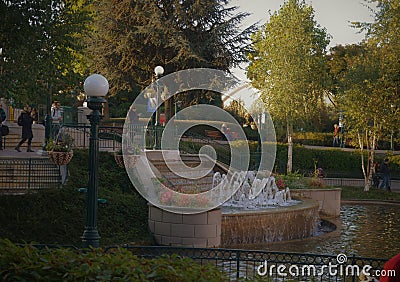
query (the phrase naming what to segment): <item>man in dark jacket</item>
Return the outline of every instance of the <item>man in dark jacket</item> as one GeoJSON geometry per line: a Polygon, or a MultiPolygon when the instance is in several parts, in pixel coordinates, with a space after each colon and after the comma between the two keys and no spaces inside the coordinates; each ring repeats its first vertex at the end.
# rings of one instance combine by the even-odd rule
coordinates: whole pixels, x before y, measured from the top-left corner
{"type": "Polygon", "coordinates": [[[380,186],[380,188],[384,188],[388,191],[391,191],[390,186],[390,175],[389,164],[389,160],[387,157],[382,164],[381,163],[380,170],[382,177],[383,180],[380,186]]]}
{"type": "Polygon", "coordinates": [[[31,148],[32,139],[33,139],[32,125],[35,120],[34,119],[31,114],[31,110],[30,107],[25,107],[21,114],[22,118],[22,138],[21,140],[15,148],[18,152],[21,152],[20,148],[23,143],[27,140],[28,140],[28,145],[27,152],[34,152],[31,148]]]}

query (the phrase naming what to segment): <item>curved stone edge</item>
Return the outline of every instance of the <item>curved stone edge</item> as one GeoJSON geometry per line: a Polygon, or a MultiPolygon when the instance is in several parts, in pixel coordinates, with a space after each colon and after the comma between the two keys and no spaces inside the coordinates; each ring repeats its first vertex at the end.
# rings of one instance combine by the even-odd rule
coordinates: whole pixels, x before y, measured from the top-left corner
{"type": "Polygon", "coordinates": [[[315,200],[319,203],[319,213],[323,216],[331,217],[329,216],[335,217],[340,216],[341,194],[341,188],[335,188],[333,189],[291,189],[290,191],[293,198],[309,198],[315,200]]]}
{"type": "Polygon", "coordinates": [[[155,240],[159,245],[174,246],[201,247],[199,248],[219,247],[221,243],[221,219],[222,214],[220,208],[214,209],[203,213],[193,214],[185,214],[173,213],[159,208],[150,204],[148,206],[149,211],[148,222],[149,229],[153,233],[155,240]]]}
{"type": "Polygon", "coordinates": [[[313,236],[317,227],[319,203],[311,199],[304,199],[300,206],[282,207],[273,212],[264,210],[249,213],[227,214],[222,214],[222,229],[221,242],[222,246],[231,246],[283,241],[307,238],[313,236]]]}

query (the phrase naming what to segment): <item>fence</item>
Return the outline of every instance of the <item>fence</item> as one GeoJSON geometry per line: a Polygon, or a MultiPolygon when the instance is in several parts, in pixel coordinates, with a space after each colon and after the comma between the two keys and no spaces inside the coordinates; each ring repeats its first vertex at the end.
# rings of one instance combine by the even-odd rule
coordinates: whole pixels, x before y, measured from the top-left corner
{"type": "MultiPolygon", "coordinates": [[[[242,278],[252,278],[257,277],[260,279],[280,281],[359,281],[358,277],[362,272],[363,269],[372,275],[383,269],[386,259],[366,258],[353,256],[347,257],[343,254],[335,255],[306,254],[298,253],[290,253],[259,251],[232,249],[222,249],[175,247],[145,246],[125,246],[131,251],[139,257],[154,258],[165,254],[169,255],[176,254],[182,257],[188,257],[201,264],[212,264],[225,274],[229,279],[234,280],[242,278]]],[[[104,252],[112,252],[115,247],[107,247],[104,252]]]]}
{"type": "MultiPolygon", "coordinates": [[[[155,136],[161,139],[163,127],[157,127],[157,128],[149,126],[133,125],[128,130],[131,140],[147,149],[151,149],[155,147],[155,136]],[[157,136],[155,133],[157,130],[157,136]]],[[[107,126],[101,125],[98,132],[99,142],[99,147],[101,150],[116,151],[121,149],[122,138],[123,130],[123,126],[107,126]]],[[[90,140],[90,125],[81,124],[79,125],[64,125],[63,127],[66,133],[67,133],[73,138],[74,142],[73,146],[76,148],[88,148],[90,140]]]]}
{"type": "MultiPolygon", "coordinates": [[[[131,246],[117,247],[111,246],[103,249],[104,252],[111,254],[119,248],[123,248],[127,249],[137,256],[143,258],[156,258],[165,255],[176,255],[182,258],[189,258],[202,265],[212,265],[225,274],[228,279],[232,281],[240,281],[247,279],[258,281],[314,281],[333,282],[360,281],[359,276],[363,273],[378,277],[382,270],[387,259],[379,258],[370,258],[358,257],[353,255],[348,257],[344,254],[332,255],[295,253],[275,252],[236,249],[216,248],[202,248],[180,247],[156,246],[131,246]]],[[[79,251],[80,249],[72,245],[57,245],[35,244],[34,247],[41,249],[67,248],[79,251]]],[[[391,276],[398,274],[393,271],[385,274],[391,276]]],[[[83,252],[87,252],[87,250],[80,250],[83,252]]],[[[25,244],[19,244],[21,247],[25,244]]]]}
{"type": "Polygon", "coordinates": [[[45,158],[26,158],[16,159],[12,157],[2,157],[0,164],[0,191],[7,193],[16,193],[42,189],[55,188],[60,185],[60,171],[58,167],[51,163],[45,158]]]}

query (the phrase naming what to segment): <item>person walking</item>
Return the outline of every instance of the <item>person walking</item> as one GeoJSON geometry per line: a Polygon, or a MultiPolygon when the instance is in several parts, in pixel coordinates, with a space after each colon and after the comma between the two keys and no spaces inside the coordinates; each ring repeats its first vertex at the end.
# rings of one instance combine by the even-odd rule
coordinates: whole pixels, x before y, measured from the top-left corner
{"type": "Polygon", "coordinates": [[[339,133],[340,129],[338,125],[339,124],[334,124],[333,139],[333,147],[335,147],[339,146],[339,133]]]}
{"type": "Polygon", "coordinates": [[[54,101],[51,110],[52,128],[52,134],[53,139],[56,139],[59,131],[60,130],[60,126],[62,122],[62,114],[61,105],[59,101],[54,101]]]}
{"type": "Polygon", "coordinates": [[[381,165],[380,168],[380,172],[382,177],[382,181],[380,185],[380,188],[384,188],[388,191],[390,192],[391,191],[390,184],[390,174],[389,163],[389,159],[387,158],[386,157],[384,161],[381,165]]]}
{"type": "Polygon", "coordinates": [[[27,152],[34,152],[31,148],[32,139],[33,139],[32,125],[35,120],[34,118],[37,118],[35,114],[31,112],[31,110],[29,106],[25,107],[21,114],[22,126],[22,137],[19,143],[18,144],[15,148],[16,151],[21,152],[20,148],[23,143],[28,140],[28,143],[27,152]]]}

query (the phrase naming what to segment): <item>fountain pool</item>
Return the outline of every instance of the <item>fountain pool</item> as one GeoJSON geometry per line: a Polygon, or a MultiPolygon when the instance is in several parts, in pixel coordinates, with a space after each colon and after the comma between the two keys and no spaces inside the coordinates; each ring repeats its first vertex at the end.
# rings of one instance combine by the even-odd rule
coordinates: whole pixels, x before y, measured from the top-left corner
{"type": "Polygon", "coordinates": [[[342,204],[340,217],[335,220],[328,219],[338,226],[336,230],[322,235],[300,240],[285,241],[279,242],[268,242],[253,244],[241,244],[231,245],[230,247],[246,249],[253,249],[270,251],[306,253],[325,254],[337,254],[342,253],[348,256],[353,255],[365,257],[388,258],[400,253],[400,218],[398,215],[400,204],[392,204],[372,203],[368,204],[356,203],[346,203],[342,204]]]}
{"type": "Polygon", "coordinates": [[[261,208],[254,210],[246,210],[229,207],[222,207],[221,240],[222,246],[229,246],[237,244],[252,244],[260,242],[271,242],[307,238],[314,235],[317,229],[319,220],[319,214],[318,212],[319,206],[318,202],[311,200],[305,200],[301,201],[296,201],[295,205],[270,208],[261,208]]]}

